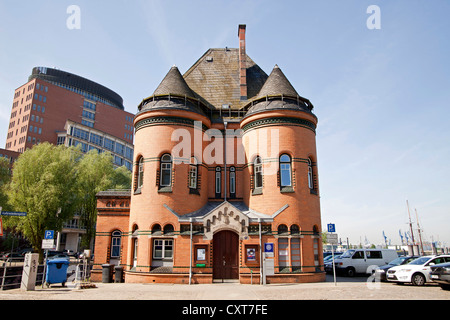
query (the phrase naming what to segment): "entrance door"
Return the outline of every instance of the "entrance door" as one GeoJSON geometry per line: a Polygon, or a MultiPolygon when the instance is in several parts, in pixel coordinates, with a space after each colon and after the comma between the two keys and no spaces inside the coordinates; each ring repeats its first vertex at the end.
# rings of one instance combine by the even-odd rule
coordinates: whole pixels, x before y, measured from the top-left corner
{"type": "Polygon", "coordinates": [[[224,230],[219,232],[214,235],[213,240],[213,279],[239,279],[238,251],[239,238],[237,233],[228,230],[224,230]]]}

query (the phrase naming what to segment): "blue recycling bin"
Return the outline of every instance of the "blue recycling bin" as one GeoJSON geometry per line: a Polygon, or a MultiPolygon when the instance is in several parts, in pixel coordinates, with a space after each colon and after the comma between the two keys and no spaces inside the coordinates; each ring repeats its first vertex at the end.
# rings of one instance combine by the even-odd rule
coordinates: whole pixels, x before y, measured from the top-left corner
{"type": "Polygon", "coordinates": [[[64,287],[67,280],[67,272],[69,264],[69,261],[66,259],[52,259],[47,261],[46,280],[47,287],[51,284],[57,283],[61,283],[64,287]]]}

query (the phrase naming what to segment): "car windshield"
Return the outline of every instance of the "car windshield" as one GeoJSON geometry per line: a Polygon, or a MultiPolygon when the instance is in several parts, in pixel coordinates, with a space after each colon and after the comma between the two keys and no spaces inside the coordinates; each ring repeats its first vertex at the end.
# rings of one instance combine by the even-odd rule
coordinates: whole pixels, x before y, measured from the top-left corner
{"type": "Polygon", "coordinates": [[[421,257],[409,263],[411,265],[421,265],[426,263],[430,258],[431,257],[421,257]]]}
{"type": "Polygon", "coordinates": [[[408,260],[408,257],[400,257],[388,263],[391,265],[397,266],[402,264],[407,258],[408,260]]]}
{"type": "Polygon", "coordinates": [[[353,255],[355,251],[356,250],[347,250],[347,251],[343,253],[340,257],[341,258],[351,258],[353,255]]]}

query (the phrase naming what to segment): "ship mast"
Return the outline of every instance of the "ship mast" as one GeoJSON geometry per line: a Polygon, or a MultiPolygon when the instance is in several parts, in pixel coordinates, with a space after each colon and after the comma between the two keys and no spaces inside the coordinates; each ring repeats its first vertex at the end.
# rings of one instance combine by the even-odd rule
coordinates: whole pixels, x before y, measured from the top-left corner
{"type": "Polygon", "coordinates": [[[417,211],[415,208],[416,215],[417,225],[419,237],[421,248],[422,255],[424,255],[423,242],[422,243],[421,230],[419,224],[418,213],[417,215],[417,211]]]}
{"type": "Polygon", "coordinates": [[[414,235],[412,225],[410,213],[409,207],[408,200],[406,200],[407,204],[409,219],[409,224],[411,233],[412,241],[413,245],[415,245],[414,235]]]}

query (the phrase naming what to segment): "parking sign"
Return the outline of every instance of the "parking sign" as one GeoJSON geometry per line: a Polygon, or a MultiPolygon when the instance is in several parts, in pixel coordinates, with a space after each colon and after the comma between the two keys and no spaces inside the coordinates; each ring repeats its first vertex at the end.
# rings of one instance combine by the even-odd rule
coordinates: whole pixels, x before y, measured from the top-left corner
{"type": "Polygon", "coordinates": [[[327,225],[328,229],[328,232],[336,232],[335,229],[335,224],[331,224],[331,223],[327,225]]]}
{"type": "Polygon", "coordinates": [[[54,237],[54,231],[52,230],[46,230],[44,235],[44,239],[49,240],[49,239],[53,239],[54,237]]]}

